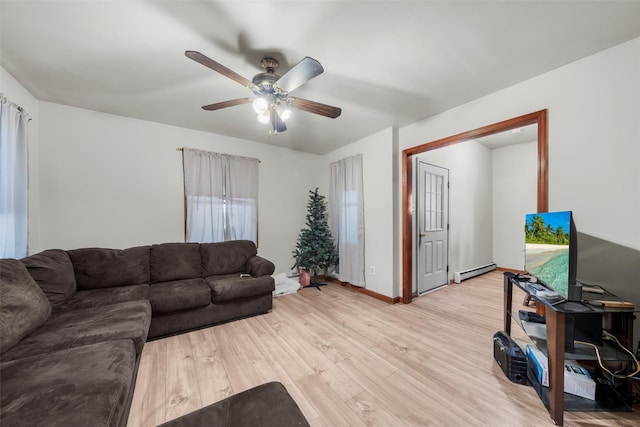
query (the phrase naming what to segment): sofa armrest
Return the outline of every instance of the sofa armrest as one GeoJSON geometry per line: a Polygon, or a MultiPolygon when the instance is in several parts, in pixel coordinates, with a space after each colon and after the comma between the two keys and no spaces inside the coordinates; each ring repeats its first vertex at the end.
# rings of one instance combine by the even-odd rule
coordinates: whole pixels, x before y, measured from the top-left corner
{"type": "Polygon", "coordinates": [[[255,277],[268,275],[272,275],[275,270],[275,265],[270,261],[257,255],[252,257],[248,260],[246,265],[248,273],[255,277]]]}

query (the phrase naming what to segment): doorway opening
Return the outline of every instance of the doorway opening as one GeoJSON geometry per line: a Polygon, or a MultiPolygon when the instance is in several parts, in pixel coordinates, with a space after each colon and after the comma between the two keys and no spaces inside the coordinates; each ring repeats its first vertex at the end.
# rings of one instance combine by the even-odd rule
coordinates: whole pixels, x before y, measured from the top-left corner
{"type": "Polygon", "coordinates": [[[403,235],[402,246],[402,302],[406,304],[411,302],[415,295],[413,288],[415,270],[413,248],[414,238],[413,234],[414,214],[412,207],[414,196],[413,179],[414,156],[429,151],[497,133],[519,128],[527,125],[536,124],[538,129],[537,142],[538,167],[537,172],[537,212],[544,212],[548,210],[548,150],[547,127],[547,110],[545,109],[472,130],[403,150],[402,155],[403,180],[402,189],[402,231],[403,235]]]}

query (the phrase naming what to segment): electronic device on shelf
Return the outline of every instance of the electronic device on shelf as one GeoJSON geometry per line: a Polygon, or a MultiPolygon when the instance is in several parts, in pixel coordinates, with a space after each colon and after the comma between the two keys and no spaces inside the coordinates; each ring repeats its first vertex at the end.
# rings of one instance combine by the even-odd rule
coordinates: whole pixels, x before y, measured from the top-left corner
{"type": "Polygon", "coordinates": [[[526,282],[525,287],[526,292],[538,299],[543,299],[550,304],[555,304],[566,301],[565,297],[559,293],[542,285],[538,283],[526,282]]]}
{"type": "Polygon", "coordinates": [[[563,211],[561,212],[546,212],[527,214],[525,228],[525,269],[537,282],[558,293],[564,301],[582,301],[582,286],[576,281],[577,263],[577,232],[571,211],[563,211]]]}
{"type": "Polygon", "coordinates": [[[547,290],[544,286],[538,283],[527,282],[525,285],[525,290],[529,293],[535,296],[539,292],[547,290]]]}
{"type": "Polygon", "coordinates": [[[550,304],[554,305],[563,302],[567,301],[564,296],[557,292],[552,290],[546,289],[548,290],[538,291],[535,295],[537,299],[542,299],[550,304]]]}
{"type": "MultiPolygon", "coordinates": [[[[595,400],[596,384],[589,371],[574,360],[565,360],[564,367],[564,392],[575,395],[591,400],[595,400]]],[[[549,373],[547,356],[537,348],[527,344],[526,351],[529,372],[541,386],[549,387],[549,373]]]]}
{"type": "Polygon", "coordinates": [[[534,312],[523,310],[519,310],[519,317],[521,321],[531,322],[536,323],[545,324],[546,322],[545,316],[539,314],[534,312]]]}

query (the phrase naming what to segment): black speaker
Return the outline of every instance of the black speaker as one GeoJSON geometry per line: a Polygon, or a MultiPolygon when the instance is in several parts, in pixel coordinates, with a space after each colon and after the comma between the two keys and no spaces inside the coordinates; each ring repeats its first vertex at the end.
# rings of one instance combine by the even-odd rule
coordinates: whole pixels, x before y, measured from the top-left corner
{"type": "Polygon", "coordinates": [[[516,342],[512,340],[503,330],[495,333],[493,337],[494,347],[494,358],[509,380],[518,384],[527,384],[527,367],[526,356],[516,342]]]}

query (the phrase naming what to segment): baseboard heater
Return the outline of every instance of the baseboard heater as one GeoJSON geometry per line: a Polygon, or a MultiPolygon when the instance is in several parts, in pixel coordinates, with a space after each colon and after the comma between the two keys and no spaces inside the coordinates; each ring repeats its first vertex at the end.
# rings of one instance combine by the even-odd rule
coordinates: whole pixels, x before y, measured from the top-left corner
{"type": "Polygon", "coordinates": [[[461,283],[461,281],[495,270],[497,268],[495,263],[491,263],[485,265],[466,270],[459,272],[454,273],[454,279],[455,283],[461,283]]]}

